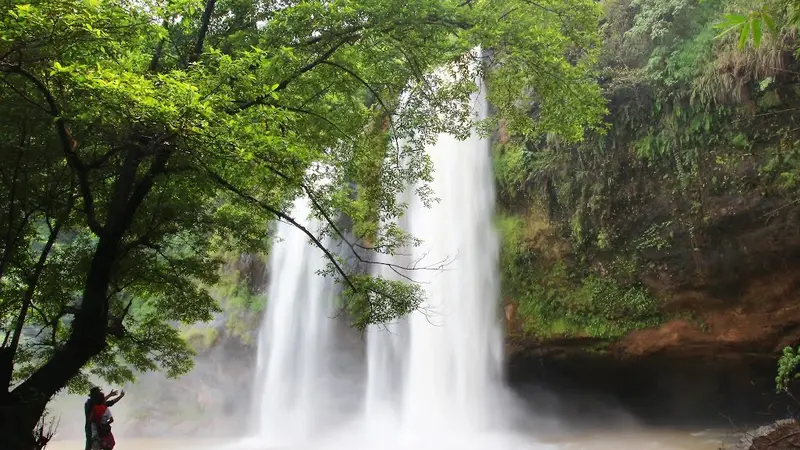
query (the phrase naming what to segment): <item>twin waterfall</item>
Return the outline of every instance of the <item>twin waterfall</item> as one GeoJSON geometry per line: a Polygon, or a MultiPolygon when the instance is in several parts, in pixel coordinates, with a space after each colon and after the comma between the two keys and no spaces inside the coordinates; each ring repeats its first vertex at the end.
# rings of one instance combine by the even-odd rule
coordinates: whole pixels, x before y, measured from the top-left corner
{"type": "MultiPolygon", "coordinates": [[[[271,252],[267,311],[260,337],[256,388],[255,434],[245,442],[248,448],[337,449],[508,449],[543,448],[529,437],[523,438],[511,431],[507,394],[502,382],[502,327],[498,312],[498,240],[492,223],[495,198],[488,140],[475,134],[463,142],[448,135],[440,135],[437,143],[428,150],[434,164],[434,195],[442,200],[428,209],[408,191],[409,210],[400,224],[424,243],[406,255],[383,260],[405,266],[416,260],[420,266],[432,266],[446,260],[442,270],[422,270],[407,272],[426,289],[426,301],[421,310],[393,324],[372,327],[363,337],[347,327],[346,318],[337,317],[336,292],[331,281],[316,274],[326,263],[320,250],[310,245],[304,233],[284,223],[277,224],[277,240],[271,252]]],[[[319,224],[307,219],[311,210],[304,199],[296,201],[292,216],[305,223],[310,231],[318,230],[319,224]]],[[[483,91],[473,96],[474,114],[486,118],[487,106],[483,91]]],[[[389,278],[398,276],[385,265],[372,265],[377,275],[389,278]]]]}

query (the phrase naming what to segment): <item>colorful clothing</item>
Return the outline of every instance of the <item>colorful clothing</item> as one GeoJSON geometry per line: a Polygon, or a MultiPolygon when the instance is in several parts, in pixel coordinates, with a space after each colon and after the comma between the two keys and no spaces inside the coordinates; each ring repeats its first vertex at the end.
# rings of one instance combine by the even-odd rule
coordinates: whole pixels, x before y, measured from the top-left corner
{"type": "Polygon", "coordinates": [[[105,403],[91,408],[88,418],[91,425],[92,440],[98,443],[101,450],[112,450],[115,445],[115,440],[111,431],[111,425],[113,418],[111,411],[105,403]]]}
{"type": "MultiPolygon", "coordinates": [[[[85,450],[91,450],[92,446],[92,425],[89,419],[89,415],[93,408],[91,399],[87,399],[84,405],[85,429],[85,450]]],[[[114,405],[118,399],[114,400],[110,400],[104,403],[108,408],[114,405]]]]}

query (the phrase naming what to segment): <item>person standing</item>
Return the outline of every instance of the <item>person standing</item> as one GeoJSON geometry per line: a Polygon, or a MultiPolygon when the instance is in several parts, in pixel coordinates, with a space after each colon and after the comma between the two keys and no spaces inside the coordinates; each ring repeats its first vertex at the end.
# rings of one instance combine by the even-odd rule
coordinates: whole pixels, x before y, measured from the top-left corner
{"type": "Polygon", "coordinates": [[[90,414],[93,407],[99,404],[104,404],[109,407],[114,405],[125,396],[125,392],[123,390],[120,394],[117,390],[113,390],[107,395],[103,394],[100,388],[95,386],[90,389],[89,396],[84,405],[85,433],[85,450],[91,450],[92,446],[92,428],[90,418],[90,414]]]}

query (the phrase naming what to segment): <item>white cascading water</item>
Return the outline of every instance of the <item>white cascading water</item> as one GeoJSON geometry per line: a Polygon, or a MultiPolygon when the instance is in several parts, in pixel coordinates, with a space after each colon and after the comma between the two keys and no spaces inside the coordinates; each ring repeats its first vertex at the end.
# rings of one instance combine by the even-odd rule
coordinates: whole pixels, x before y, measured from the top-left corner
{"type": "MultiPolygon", "coordinates": [[[[440,201],[427,209],[416,195],[408,195],[409,206],[407,222],[402,225],[423,242],[422,246],[409,249],[409,255],[388,261],[405,268],[412,262],[423,270],[403,271],[404,275],[424,284],[426,301],[420,311],[388,330],[374,325],[368,338],[368,358],[378,360],[378,364],[370,364],[368,374],[367,411],[389,406],[387,413],[396,414],[401,426],[413,430],[441,430],[456,424],[473,430],[488,425],[497,413],[492,400],[498,398],[502,361],[502,334],[497,312],[498,282],[497,277],[498,241],[492,222],[495,200],[488,140],[475,134],[461,142],[449,135],[440,135],[436,144],[427,149],[435,170],[432,189],[440,201]],[[394,369],[402,371],[400,378],[390,385],[384,377],[394,369]],[[397,347],[400,343],[407,345],[402,354],[397,347]]],[[[479,120],[486,117],[487,109],[484,93],[475,94],[473,110],[479,120]]],[[[399,279],[397,275],[385,266],[379,266],[380,276],[399,279]]]]}
{"type": "MultiPolygon", "coordinates": [[[[345,449],[508,449],[543,448],[530,438],[511,433],[502,377],[503,349],[502,326],[498,312],[498,240],[492,223],[495,199],[488,139],[474,134],[464,142],[444,134],[428,150],[435,167],[433,190],[441,202],[427,209],[413,193],[413,187],[405,195],[410,208],[400,224],[424,242],[404,257],[384,257],[380,261],[406,267],[413,260],[420,268],[447,261],[442,270],[419,270],[406,273],[424,284],[427,296],[423,309],[393,324],[372,327],[367,335],[366,374],[335,375],[329,364],[337,349],[337,335],[333,320],[335,295],[330,281],[314,274],[324,263],[321,252],[310,245],[306,236],[286,225],[279,225],[278,236],[284,239],[272,248],[268,307],[261,335],[257,385],[260,391],[257,432],[249,447],[262,448],[345,449]],[[359,413],[347,409],[340,400],[343,394],[363,405],[359,413]],[[341,420],[349,414],[349,425],[342,427],[341,420]]],[[[474,95],[474,111],[480,119],[486,117],[487,105],[483,91],[474,95]]],[[[299,200],[292,215],[299,220],[308,215],[308,205],[299,200]]],[[[385,266],[376,266],[380,276],[397,277],[385,266]]]]}
{"type": "MultiPolygon", "coordinates": [[[[337,313],[334,303],[334,282],[317,274],[325,267],[326,261],[321,250],[309,243],[309,237],[300,230],[287,223],[279,222],[276,228],[276,240],[271,249],[269,262],[270,281],[267,293],[267,306],[259,340],[259,351],[256,374],[256,435],[250,442],[260,448],[265,441],[271,444],[284,444],[296,441],[296,437],[309,435],[309,429],[318,432],[335,423],[342,409],[347,409],[342,387],[349,390],[351,382],[341,371],[347,371],[347,358],[343,351],[344,342],[334,317],[337,313]]],[[[291,215],[317,236],[321,225],[315,220],[309,219],[310,207],[306,199],[302,198],[295,202],[291,215]]],[[[330,239],[319,239],[328,248],[332,247],[330,239]]]]}

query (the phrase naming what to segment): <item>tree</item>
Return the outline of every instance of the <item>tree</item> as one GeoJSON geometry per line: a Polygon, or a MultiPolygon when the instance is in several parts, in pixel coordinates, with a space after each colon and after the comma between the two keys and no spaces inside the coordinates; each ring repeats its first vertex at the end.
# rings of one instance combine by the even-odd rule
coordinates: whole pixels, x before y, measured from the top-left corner
{"type": "Polygon", "coordinates": [[[596,126],[605,110],[588,68],[594,55],[597,7],[591,0],[546,1],[335,0],[331,1],[157,0],[11,0],[0,13],[0,121],[3,134],[0,174],[0,328],[4,336],[0,357],[0,434],[11,450],[33,448],[32,433],[50,398],[63,387],[84,387],[88,370],[115,382],[132,379],[136,371],[163,368],[175,376],[191,367],[191,353],[173,325],[208,320],[218,307],[205,289],[215,282],[219,251],[264,250],[268,222],[281,219],[302,229],[329,256],[329,274],[342,284],[358,326],[388,320],[411,311],[422,301],[420,287],[354,273],[296,218],[287,215],[288,205],[301,194],[310,198],[328,233],[344,240],[354,249],[391,253],[414,240],[387,220],[404,213],[394,194],[411,184],[421,184],[420,195],[434,199],[425,185],[433,175],[423,147],[442,131],[463,135],[470,128],[469,99],[477,72],[486,70],[491,99],[510,128],[529,135],[551,131],[578,140],[585,126],[596,126]],[[492,50],[489,65],[478,65],[472,48],[479,45],[492,50]],[[353,218],[351,231],[337,227],[340,213],[353,218]]]}

